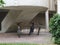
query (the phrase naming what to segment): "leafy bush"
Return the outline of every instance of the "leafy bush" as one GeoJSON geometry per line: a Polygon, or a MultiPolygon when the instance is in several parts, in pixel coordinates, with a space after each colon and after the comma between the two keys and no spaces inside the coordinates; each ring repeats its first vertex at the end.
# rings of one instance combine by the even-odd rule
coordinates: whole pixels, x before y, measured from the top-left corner
{"type": "Polygon", "coordinates": [[[60,44],[60,14],[54,14],[54,15],[50,20],[49,26],[50,28],[50,32],[52,35],[53,38],[54,36],[54,43],[59,44],[60,44]]]}
{"type": "Polygon", "coordinates": [[[0,0],[0,6],[2,6],[3,7],[5,3],[4,0],[0,0]]]}

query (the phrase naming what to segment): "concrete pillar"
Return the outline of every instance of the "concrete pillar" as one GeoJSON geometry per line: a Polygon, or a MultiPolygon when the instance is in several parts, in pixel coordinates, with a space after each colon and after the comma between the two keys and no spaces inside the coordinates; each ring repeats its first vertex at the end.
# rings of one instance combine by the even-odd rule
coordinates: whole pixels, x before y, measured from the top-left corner
{"type": "Polygon", "coordinates": [[[45,13],[45,19],[46,27],[46,31],[49,31],[49,12],[48,9],[45,13]]]}
{"type": "Polygon", "coordinates": [[[60,0],[57,0],[57,13],[60,14],[60,0]]]}

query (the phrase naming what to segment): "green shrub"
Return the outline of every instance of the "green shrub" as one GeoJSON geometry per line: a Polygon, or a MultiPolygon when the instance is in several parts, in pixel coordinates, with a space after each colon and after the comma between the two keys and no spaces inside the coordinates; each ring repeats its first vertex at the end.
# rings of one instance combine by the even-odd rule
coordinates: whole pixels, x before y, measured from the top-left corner
{"type": "Polygon", "coordinates": [[[60,14],[54,14],[54,15],[50,20],[49,26],[50,28],[50,32],[52,35],[53,38],[54,36],[54,43],[59,44],[60,44],[60,14]]]}
{"type": "Polygon", "coordinates": [[[3,7],[5,3],[4,0],[0,0],[0,8],[2,6],[3,7]]]}

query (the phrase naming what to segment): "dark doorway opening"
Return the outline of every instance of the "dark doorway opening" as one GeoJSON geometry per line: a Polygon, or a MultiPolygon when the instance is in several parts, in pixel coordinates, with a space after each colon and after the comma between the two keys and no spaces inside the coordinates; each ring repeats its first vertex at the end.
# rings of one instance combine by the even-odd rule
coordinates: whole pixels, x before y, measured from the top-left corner
{"type": "Polygon", "coordinates": [[[4,9],[0,9],[0,31],[1,29],[1,23],[7,14],[8,12],[8,10],[4,9]]]}

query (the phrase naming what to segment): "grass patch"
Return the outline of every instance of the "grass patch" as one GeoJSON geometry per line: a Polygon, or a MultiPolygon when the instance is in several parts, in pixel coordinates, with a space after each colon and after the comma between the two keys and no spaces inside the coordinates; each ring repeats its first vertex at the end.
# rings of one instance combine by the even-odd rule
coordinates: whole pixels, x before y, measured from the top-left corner
{"type": "Polygon", "coordinates": [[[36,44],[26,43],[0,43],[0,45],[38,45],[40,44],[36,44]]]}
{"type": "Polygon", "coordinates": [[[0,43],[0,45],[57,45],[55,44],[38,44],[26,43],[0,43]]]}

